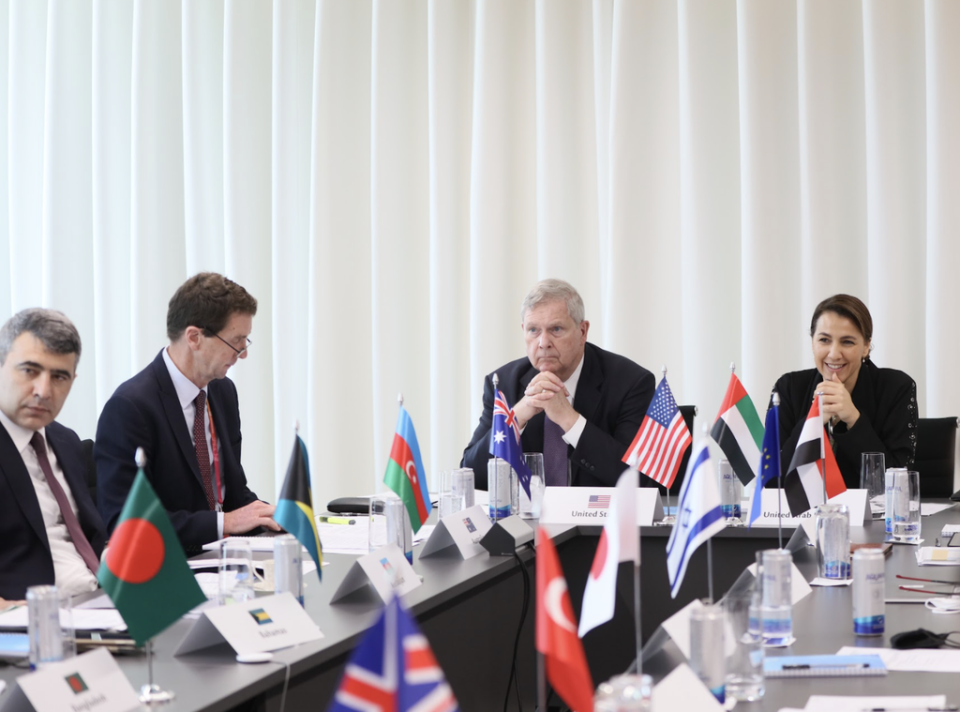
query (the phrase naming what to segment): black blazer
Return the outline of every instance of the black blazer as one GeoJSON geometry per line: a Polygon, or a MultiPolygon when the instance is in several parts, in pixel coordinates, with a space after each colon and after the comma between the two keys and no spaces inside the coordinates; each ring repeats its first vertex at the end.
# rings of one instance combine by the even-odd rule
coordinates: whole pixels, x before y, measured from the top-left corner
{"type": "MultiPolygon", "coordinates": [[[[574,409],[586,418],[587,423],[575,449],[568,447],[571,462],[572,484],[580,486],[615,486],[618,477],[627,467],[621,459],[638,431],[655,391],[655,380],[653,374],[630,360],[586,343],[584,361],[574,398],[574,409]]],[[[460,466],[473,468],[476,488],[486,489],[494,392],[491,373],[484,378],[483,412],[470,442],[464,452],[460,466]]],[[[528,384],[538,372],[527,358],[520,358],[497,369],[500,388],[512,408],[521,398],[528,384]]],[[[527,423],[521,436],[521,444],[524,452],[543,452],[544,415],[541,411],[527,423]]]]}
{"type": "MultiPolygon", "coordinates": [[[[217,539],[217,516],[209,509],[191,435],[185,422],[182,409],[161,352],[145,369],[119,386],[104,407],[99,419],[94,452],[98,477],[98,505],[109,532],[113,531],[137,472],[134,456],[138,447],[143,447],[147,458],[146,475],[166,510],[183,546],[190,551],[195,551],[202,545],[217,539]]],[[[241,433],[237,391],[232,381],[226,378],[210,382],[207,391],[218,439],[221,475],[226,488],[224,511],[232,511],[256,500],[256,495],[249,490],[241,462],[241,433]]]]}
{"type": "MultiPolygon", "coordinates": [[[[915,383],[911,377],[899,370],[878,367],[869,359],[862,364],[851,398],[861,415],[851,430],[842,421],[834,429],[834,453],[847,488],[860,488],[861,454],[865,452],[884,452],[886,467],[911,467],[914,461],[917,435],[918,413],[915,383]]],[[[786,474],[815,392],[824,378],[815,368],[784,374],[773,387],[780,395],[779,424],[782,474],[786,474]]]]}
{"type": "MultiPolygon", "coordinates": [[[[0,598],[23,600],[28,585],[55,584],[55,575],[49,542],[34,487],[20,453],[16,449],[6,429],[0,425],[0,598]]],[[[82,455],[80,440],[75,432],[53,421],[45,428],[46,440],[54,453],[77,504],[80,524],[97,556],[101,555],[106,540],[103,522],[90,495],[86,482],[87,467],[82,455]]]]}

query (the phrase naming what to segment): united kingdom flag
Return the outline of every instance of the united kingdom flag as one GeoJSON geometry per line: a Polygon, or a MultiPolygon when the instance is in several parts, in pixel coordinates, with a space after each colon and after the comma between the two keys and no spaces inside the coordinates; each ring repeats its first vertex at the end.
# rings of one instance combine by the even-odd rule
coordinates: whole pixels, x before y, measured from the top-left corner
{"type": "Polygon", "coordinates": [[[394,596],[386,606],[380,618],[367,632],[347,664],[338,690],[328,712],[455,712],[459,710],[458,704],[426,640],[409,614],[394,596]]]}
{"type": "Polygon", "coordinates": [[[508,462],[517,474],[520,483],[529,498],[530,494],[530,481],[531,473],[524,460],[520,442],[520,431],[514,412],[510,407],[502,392],[498,388],[495,392],[493,415],[493,425],[491,429],[490,454],[508,462]]]}

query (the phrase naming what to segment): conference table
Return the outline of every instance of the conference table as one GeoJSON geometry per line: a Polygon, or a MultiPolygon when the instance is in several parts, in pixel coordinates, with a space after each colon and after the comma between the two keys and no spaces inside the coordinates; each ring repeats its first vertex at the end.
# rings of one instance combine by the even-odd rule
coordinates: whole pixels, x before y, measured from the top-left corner
{"type": "MultiPolygon", "coordinates": [[[[463,710],[482,712],[504,709],[515,639],[520,628],[517,666],[522,710],[535,709],[534,619],[535,615],[535,549],[524,545],[514,557],[482,555],[463,561],[454,547],[423,559],[415,548],[414,568],[424,583],[402,599],[417,620],[463,710]],[[525,590],[528,605],[526,618],[520,626],[525,590]],[[523,572],[530,578],[526,590],[523,572]]],[[[180,657],[173,653],[194,622],[182,619],[155,638],[154,681],[177,694],[176,700],[162,709],[171,711],[280,710],[285,697],[285,710],[325,709],[333,696],[349,655],[382,608],[373,588],[367,587],[333,605],[329,601],[357,557],[327,554],[321,583],[312,572],[306,577],[305,608],[324,634],[324,639],[276,652],[272,662],[256,665],[238,664],[226,644],[180,657]]],[[[888,645],[892,633],[922,627],[939,633],[960,628],[960,619],[932,613],[919,604],[887,604],[886,634],[880,638],[857,638],[853,635],[850,588],[817,588],[794,607],[795,643],[783,653],[835,653],[842,645],[888,645]]],[[[706,545],[696,551],[677,599],[670,598],[665,565],[665,550],[669,527],[641,527],[641,598],[645,651],[644,670],[658,681],[684,660],[678,649],[658,628],[661,622],[691,601],[708,595],[706,545]]],[[[942,674],[892,672],[885,678],[769,680],[763,701],[742,706],[758,710],[777,710],[784,706],[803,707],[809,694],[911,694],[945,692],[950,702],[960,703],[960,677],[942,674]]],[[[634,659],[633,586],[628,564],[621,567],[614,620],[586,634],[584,644],[595,684],[627,669],[634,659]]],[[[758,550],[777,547],[777,529],[727,529],[713,539],[714,596],[720,598],[740,577],[758,550]]],[[[601,529],[596,526],[551,526],[547,528],[557,547],[575,610],[579,610],[583,589],[601,529]]],[[[917,567],[911,546],[895,546],[886,562],[888,596],[901,598],[920,595],[897,591],[896,573],[960,581],[960,571],[943,567],[917,567]]],[[[796,564],[808,579],[816,575],[815,550],[806,545],[802,530],[784,529],[784,541],[792,538],[796,564]]],[[[147,667],[143,655],[115,658],[135,688],[147,682],[147,667]]],[[[960,522],[960,512],[953,508],[922,520],[928,546],[945,523],[960,522]]],[[[853,541],[880,541],[883,537],[882,521],[851,529],[853,541]]],[[[10,685],[25,671],[3,666],[0,677],[10,685]]],[[[506,709],[520,710],[513,690],[506,709]]]]}

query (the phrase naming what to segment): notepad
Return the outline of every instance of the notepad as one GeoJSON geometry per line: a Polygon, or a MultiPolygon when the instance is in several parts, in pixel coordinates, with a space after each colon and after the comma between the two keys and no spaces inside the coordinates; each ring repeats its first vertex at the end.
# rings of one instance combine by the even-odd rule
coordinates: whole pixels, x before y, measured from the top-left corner
{"type": "Polygon", "coordinates": [[[764,672],[766,677],[773,678],[840,677],[873,676],[882,676],[887,674],[887,668],[879,655],[805,655],[797,656],[767,657],[764,661],[764,672]]]}

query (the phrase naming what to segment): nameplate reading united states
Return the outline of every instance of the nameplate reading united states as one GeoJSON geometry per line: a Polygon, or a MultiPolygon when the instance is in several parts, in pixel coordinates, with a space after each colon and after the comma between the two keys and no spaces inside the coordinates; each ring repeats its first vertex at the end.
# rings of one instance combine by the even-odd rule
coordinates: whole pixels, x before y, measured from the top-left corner
{"type": "MultiPolygon", "coordinates": [[[[616,488],[556,487],[546,487],[543,497],[540,524],[557,524],[604,525],[612,506],[616,488]]],[[[663,509],[658,489],[652,488],[636,488],[636,506],[638,526],[648,526],[663,518],[663,509]]]]}

